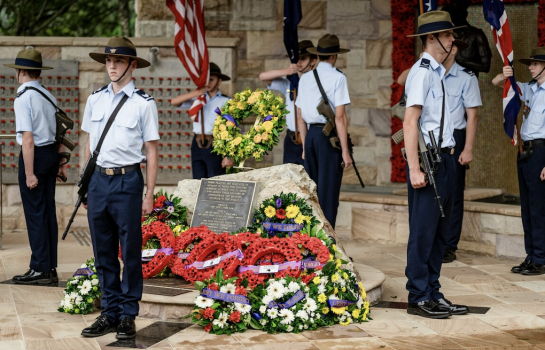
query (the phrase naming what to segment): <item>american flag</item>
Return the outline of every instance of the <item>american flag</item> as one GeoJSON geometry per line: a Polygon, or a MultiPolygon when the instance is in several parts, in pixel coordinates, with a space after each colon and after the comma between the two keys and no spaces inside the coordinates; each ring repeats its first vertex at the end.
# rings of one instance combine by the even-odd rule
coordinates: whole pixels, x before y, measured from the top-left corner
{"type": "MultiPolygon", "coordinates": [[[[512,39],[509,25],[504,7],[503,0],[483,0],[483,9],[484,17],[491,26],[492,34],[497,48],[503,60],[504,66],[513,66],[513,50],[512,39]]],[[[505,81],[503,93],[504,130],[511,139],[512,144],[516,145],[517,141],[516,128],[515,128],[517,117],[521,107],[520,90],[513,75],[510,78],[505,81]]]]}
{"type": "Polygon", "coordinates": [[[424,13],[426,12],[433,11],[437,10],[437,0],[420,0],[423,1],[423,7],[424,13]]]}
{"type": "MultiPolygon", "coordinates": [[[[203,3],[204,0],[166,0],[166,4],[175,15],[175,50],[177,55],[189,74],[193,82],[199,89],[204,87],[208,83],[209,77],[209,59],[208,50],[205,38],[205,29],[203,3]]],[[[202,95],[195,100],[189,111],[189,115],[194,121],[198,121],[198,113],[206,103],[206,97],[202,95]]]]}

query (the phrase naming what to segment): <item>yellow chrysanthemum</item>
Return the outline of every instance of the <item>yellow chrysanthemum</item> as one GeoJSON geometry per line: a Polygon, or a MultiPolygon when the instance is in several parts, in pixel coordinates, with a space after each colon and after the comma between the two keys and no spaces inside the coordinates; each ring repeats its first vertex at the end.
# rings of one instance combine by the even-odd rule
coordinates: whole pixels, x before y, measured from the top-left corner
{"type": "Polygon", "coordinates": [[[329,313],[329,308],[327,307],[323,307],[321,311],[322,311],[323,314],[325,314],[329,313]]]}
{"type": "Polygon", "coordinates": [[[264,212],[267,217],[271,218],[275,216],[276,215],[276,211],[274,207],[270,206],[268,206],[265,210],[264,212]]]}
{"type": "Polygon", "coordinates": [[[346,292],[346,287],[342,287],[341,291],[342,289],[342,292],[346,292]]]}
{"type": "Polygon", "coordinates": [[[303,216],[300,212],[294,220],[295,223],[298,224],[303,224],[305,216],[303,216]]]}
{"type": "Polygon", "coordinates": [[[336,259],[336,268],[338,268],[342,265],[342,261],[340,259],[336,259]]]}
{"type": "Polygon", "coordinates": [[[298,206],[291,204],[286,209],[286,217],[292,219],[290,218],[295,218],[300,212],[300,210],[298,206]]]}
{"type": "Polygon", "coordinates": [[[226,125],[223,124],[219,126],[219,130],[221,131],[225,131],[226,129],[226,125]]]}
{"type": "Polygon", "coordinates": [[[334,282],[338,282],[340,278],[340,277],[336,272],[333,276],[332,274],[331,281],[334,282]]]}
{"type": "Polygon", "coordinates": [[[343,274],[343,278],[346,280],[350,279],[349,278],[347,273],[345,271],[343,274]]]}
{"type": "Polygon", "coordinates": [[[312,281],[313,281],[314,284],[319,284],[320,282],[320,278],[318,277],[314,277],[312,281]]]}
{"type": "Polygon", "coordinates": [[[323,293],[319,295],[318,298],[318,302],[321,303],[325,303],[327,300],[327,296],[326,298],[325,293],[324,295],[323,293]]]}
{"type": "Polygon", "coordinates": [[[256,160],[260,160],[259,159],[261,156],[261,154],[257,151],[253,153],[252,155],[256,160]]]}
{"type": "Polygon", "coordinates": [[[342,321],[338,323],[342,326],[346,326],[350,324],[351,323],[351,319],[349,318],[347,318],[346,321],[342,322],[342,321]]]}
{"type": "Polygon", "coordinates": [[[254,140],[255,143],[260,143],[261,141],[261,135],[257,134],[259,135],[255,135],[253,140],[254,140]]]}
{"type": "Polygon", "coordinates": [[[334,289],[334,294],[337,295],[338,293],[338,289],[336,286],[334,289]]]}
{"type": "Polygon", "coordinates": [[[236,138],[232,141],[233,146],[234,144],[235,146],[240,144],[242,140],[242,138],[240,136],[236,138]]]}
{"type": "Polygon", "coordinates": [[[334,257],[331,253],[328,260],[329,261],[333,261],[334,257]]]}
{"type": "Polygon", "coordinates": [[[263,124],[263,126],[267,132],[271,132],[272,128],[273,130],[274,125],[272,121],[265,121],[263,124]]]}
{"type": "Polygon", "coordinates": [[[360,311],[359,309],[355,309],[354,311],[353,309],[352,316],[356,319],[358,319],[360,315],[360,311]]]}
{"type": "Polygon", "coordinates": [[[358,281],[358,285],[359,289],[362,299],[366,299],[366,292],[361,281],[359,283],[358,281]]]}
{"type": "Polygon", "coordinates": [[[307,224],[309,224],[311,221],[311,217],[309,216],[305,216],[304,218],[307,224]]]}
{"type": "Polygon", "coordinates": [[[335,244],[332,244],[332,249],[335,251],[337,251],[337,248],[335,244]]]}
{"type": "Polygon", "coordinates": [[[340,315],[344,313],[346,309],[346,307],[331,307],[331,311],[336,314],[340,315]]]}
{"type": "Polygon", "coordinates": [[[361,319],[364,320],[368,319],[367,318],[368,312],[369,314],[369,309],[367,309],[369,308],[365,309],[361,319]]]}

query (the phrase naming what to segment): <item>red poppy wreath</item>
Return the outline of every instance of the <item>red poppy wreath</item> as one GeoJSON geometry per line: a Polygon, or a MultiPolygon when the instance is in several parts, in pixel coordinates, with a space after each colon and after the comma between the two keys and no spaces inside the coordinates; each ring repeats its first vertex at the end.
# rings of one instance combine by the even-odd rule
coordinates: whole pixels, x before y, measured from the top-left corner
{"type": "Polygon", "coordinates": [[[143,235],[142,240],[142,246],[144,247],[148,240],[154,237],[158,238],[161,245],[161,249],[157,250],[150,261],[142,261],[142,267],[144,280],[150,278],[161,272],[168,264],[172,257],[173,250],[175,239],[174,235],[169,226],[165,223],[159,221],[155,221],[149,225],[144,225],[142,228],[143,235]]]}
{"type": "Polygon", "coordinates": [[[203,225],[199,227],[194,227],[180,234],[180,236],[176,237],[173,256],[170,262],[171,271],[176,275],[183,276],[185,269],[185,263],[190,254],[197,245],[211,235],[215,235],[215,233],[209,230],[208,227],[203,225]]]}

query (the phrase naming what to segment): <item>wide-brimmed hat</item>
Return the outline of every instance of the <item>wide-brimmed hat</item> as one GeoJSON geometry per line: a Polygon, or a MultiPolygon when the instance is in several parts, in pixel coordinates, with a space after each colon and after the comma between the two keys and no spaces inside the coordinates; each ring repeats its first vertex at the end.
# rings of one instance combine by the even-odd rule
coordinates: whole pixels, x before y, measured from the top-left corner
{"type": "Polygon", "coordinates": [[[545,62],[545,47],[538,47],[532,50],[532,51],[529,59],[519,59],[518,61],[523,64],[528,65],[529,65],[533,62],[545,62]]]}
{"type": "Polygon", "coordinates": [[[229,81],[231,78],[228,76],[224,74],[222,74],[221,70],[218,65],[214,63],[210,63],[210,75],[214,75],[223,80],[224,81],[229,81]]]}
{"type": "Polygon", "coordinates": [[[25,49],[20,51],[19,51],[15,60],[15,64],[4,64],[4,66],[17,69],[32,70],[45,70],[54,69],[51,67],[42,66],[42,56],[40,52],[34,49],[25,49]]]}
{"type": "Polygon", "coordinates": [[[104,53],[99,53],[95,52],[89,53],[89,56],[96,61],[100,63],[105,64],[106,56],[119,56],[131,58],[138,63],[136,68],[145,68],[151,65],[149,62],[137,56],[136,48],[132,42],[126,37],[114,36],[108,42],[105,48],[104,53]]]}
{"type": "Polygon", "coordinates": [[[311,47],[307,48],[307,51],[312,54],[315,54],[321,56],[326,56],[330,55],[346,53],[350,51],[349,49],[340,48],[339,39],[336,35],[330,34],[326,34],[319,39],[317,47],[311,47]]]}
{"type": "Polygon", "coordinates": [[[299,53],[299,57],[303,57],[313,54],[308,51],[309,48],[315,48],[311,40],[301,40],[303,41],[299,41],[298,46],[299,53]]]}
{"type": "Polygon", "coordinates": [[[425,35],[437,33],[449,30],[452,30],[465,27],[466,26],[459,26],[457,27],[453,24],[449,13],[444,11],[430,11],[423,14],[418,17],[418,26],[417,33],[412,35],[407,35],[407,37],[412,37],[425,35]]]}

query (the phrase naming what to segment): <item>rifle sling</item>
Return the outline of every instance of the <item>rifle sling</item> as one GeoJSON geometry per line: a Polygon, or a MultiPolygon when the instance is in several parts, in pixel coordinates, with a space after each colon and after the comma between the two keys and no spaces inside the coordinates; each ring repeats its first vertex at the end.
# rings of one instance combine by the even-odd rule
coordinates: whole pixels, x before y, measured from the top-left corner
{"type": "Polygon", "coordinates": [[[103,131],[95,149],[93,152],[93,158],[94,156],[96,160],[97,159],[100,152],[101,147],[106,136],[111,126],[119,111],[128,99],[128,95],[125,94],[114,110],[109,119],[103,131]]]}
{"type": "MultiPolygon", "coordinates": [[[[318,75],[317,70],[318,69],[314,69],[313,72],[314,76],[321,94],[325,104],[329,105],[329,102],[326,94],[324,90],[318,75]]],[[[332,122],[333,126],[334,125],[336,124],[332,122]]]]}
{"type": "Polygon", "coordinates": [[[35,91],[42,95],[46,100],[50,102],[57,111],[61,109],[44,93],[39,89],[31,86],[27,86],[26,89],[34,90],[35,91]]]}
{"type": "Polygon", "coordinates": [[[438,148],[440,151],[442,147],[443,137],[443,129],[444,125],[445,109],[445,90],[444,86],[443,79],[441,79],[442,89],[443,94],[442,103],[442,111],[440,125],[440,131],[438,143],[438,148]]]}

